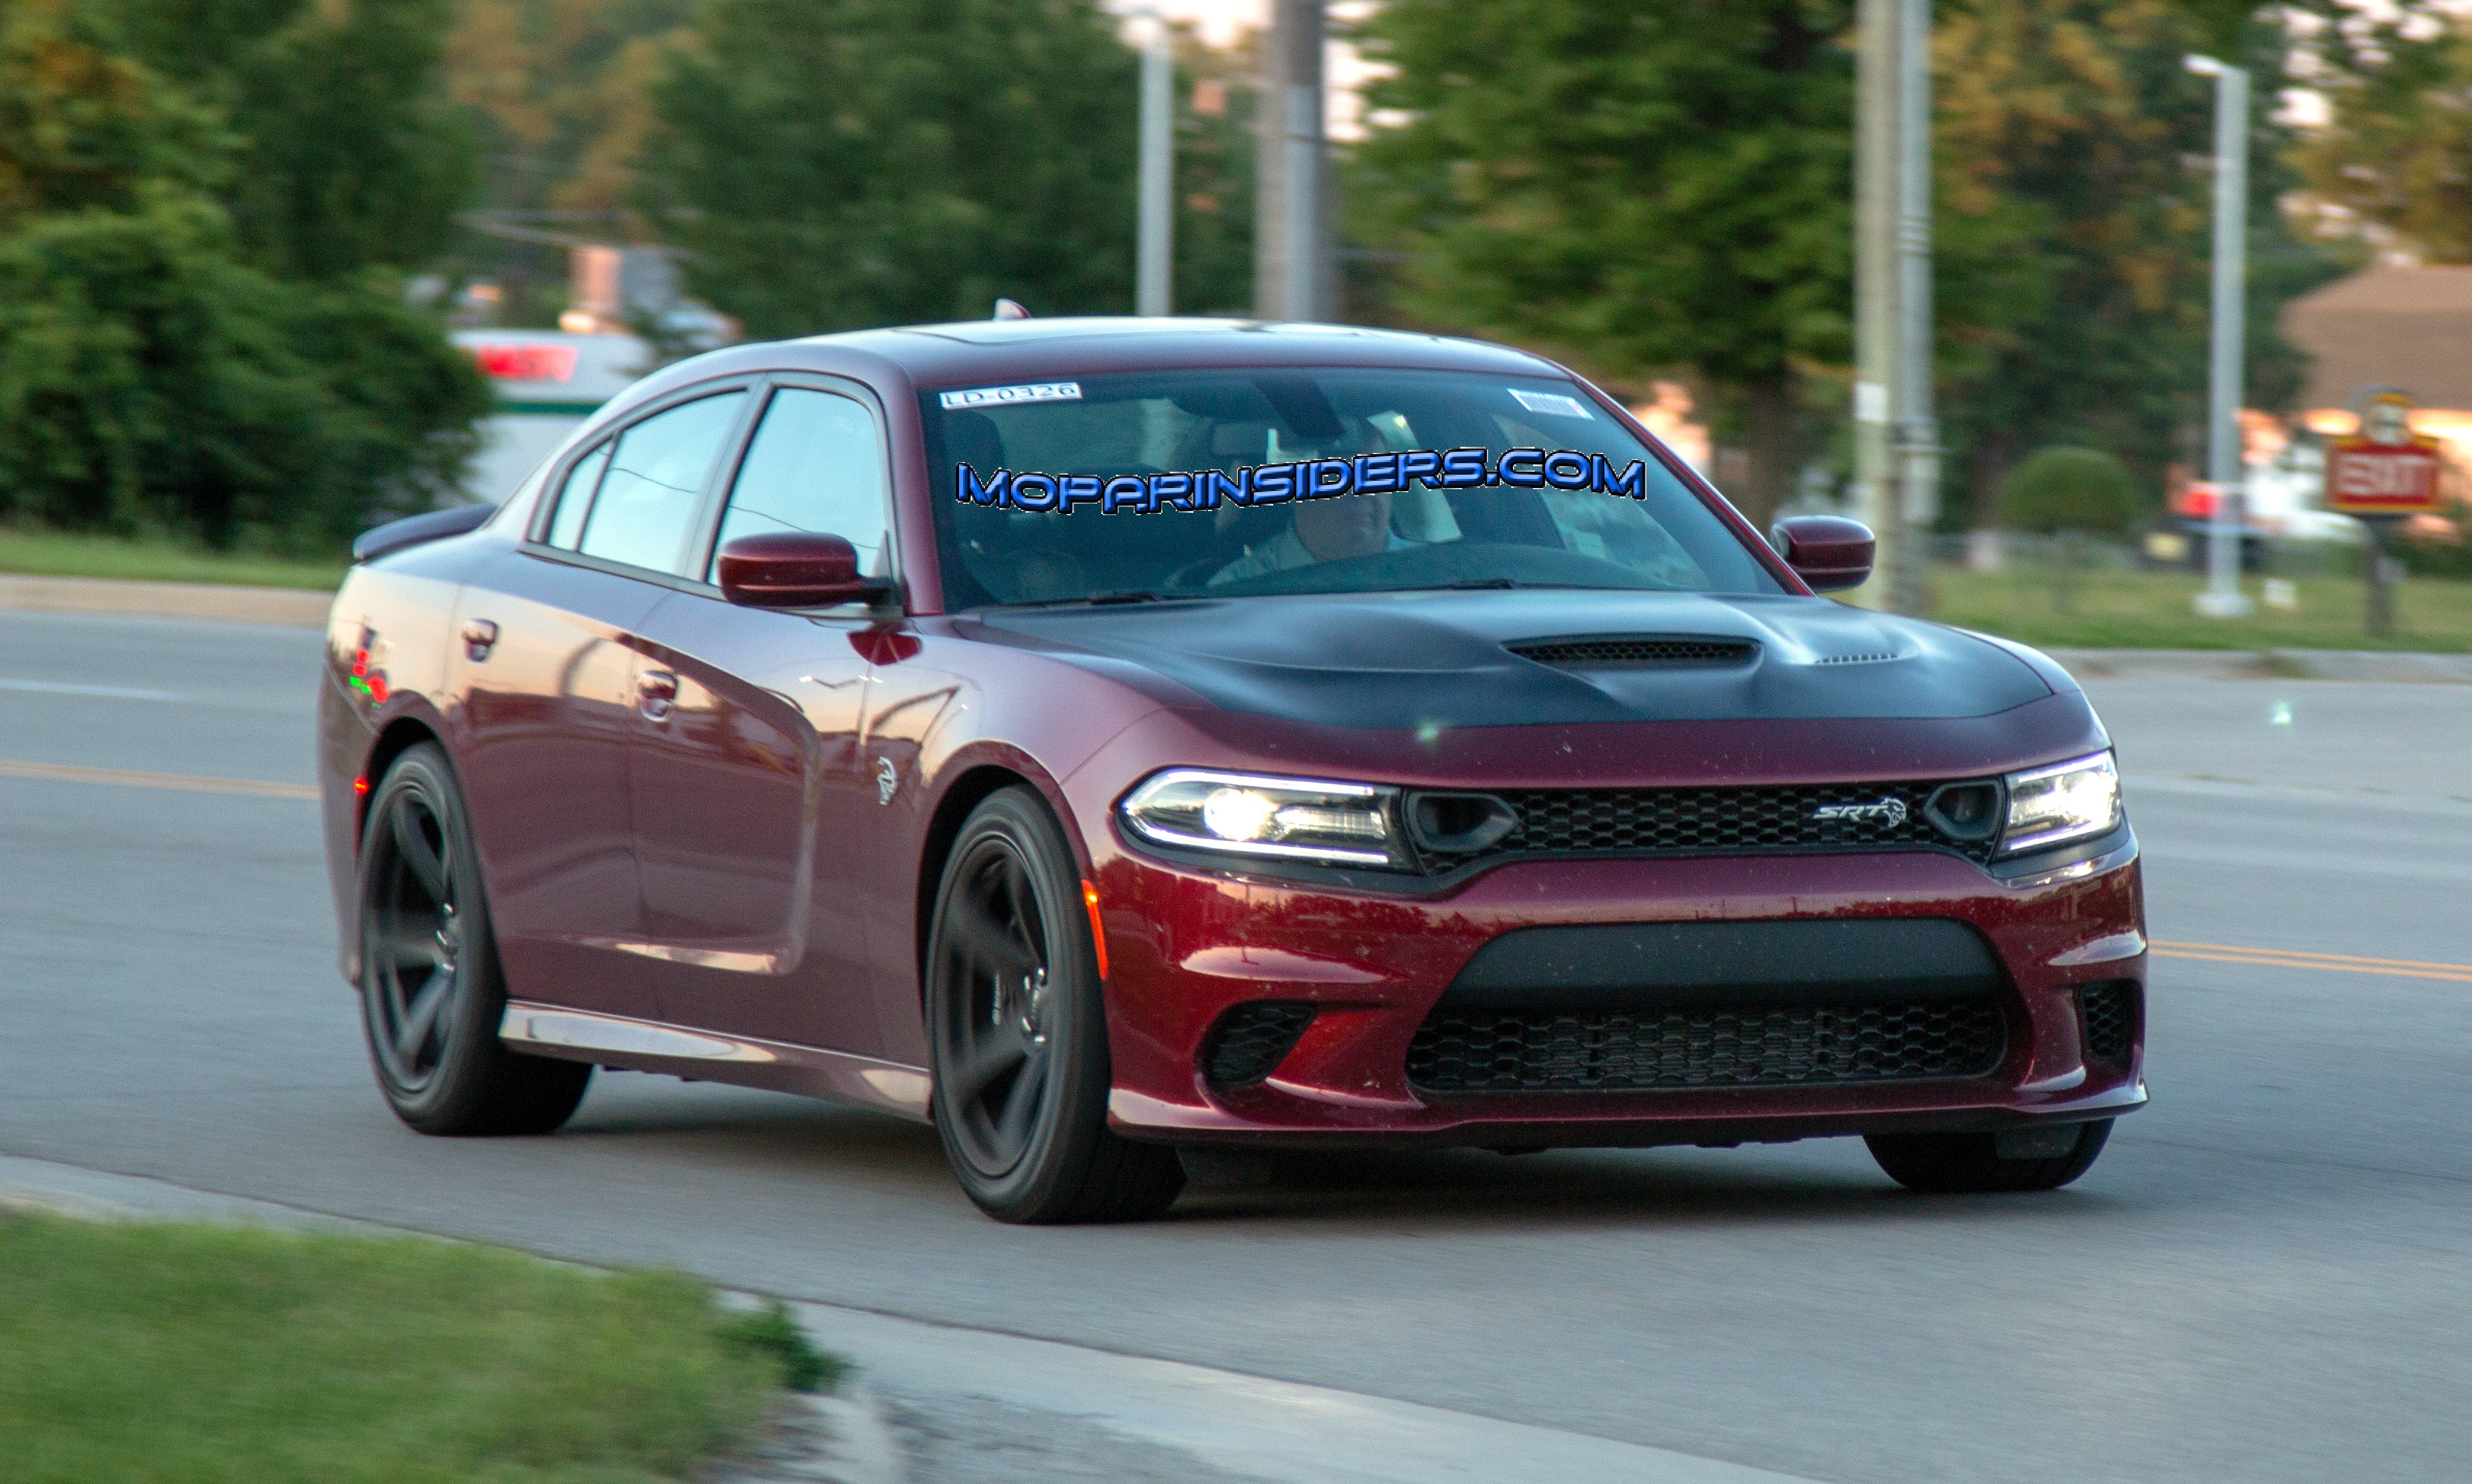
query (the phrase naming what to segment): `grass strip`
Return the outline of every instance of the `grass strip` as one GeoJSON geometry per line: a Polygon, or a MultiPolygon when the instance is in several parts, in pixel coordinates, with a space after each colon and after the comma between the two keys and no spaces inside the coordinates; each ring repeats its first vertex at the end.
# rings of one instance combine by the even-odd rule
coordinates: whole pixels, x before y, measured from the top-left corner
{"type": "Polygon", "coordinates": [[[96,535],[0,526],[0,573],[273,587],[331,591],[340,586],[347,564],[341,560],[321,561],[216,552],[202,547],[163,540],[129,540],[96,535]]]}
{"type": "MultiPolygon", "coordinates": [[[[2258,651],[2282,648],[2472,653],[2472,583],[2417,577],[2395,588],[2396,633],[2377,639],[2365,633],[2363,582],[2355,577],[2297,577],[2294,609],[2259,607],[2245,619],[2211,619],[2196,614],[2191,601],[2205,585],[2202,577],[2176,572],[2088,571],[2070,576],[2065,606],[2052,573],[2029,569],[1985,574],[1940,566],[1931,573],[1936,620],[2048,647],[2202,649],[2258,651]]],[[[2242,586],[2253,603],[2261,597],[2262,582],[2252,575],[2242,586]]]]}
{"type": "Polygon", "coordinates": [[[782,1384],[828,1384],[841,1367],[808,1347],[785,1309],[732,1314],[705,1285],[673,1274],[584,1271],[493,1248],[423,1239],[295,1233],[172,1223],[100,1223],[0,1209],[0,1472],[16,1484],[84,1484],[107,1479],[167,1484],[629,1484],[697,1477],[755,1422],[782,1384]]]}

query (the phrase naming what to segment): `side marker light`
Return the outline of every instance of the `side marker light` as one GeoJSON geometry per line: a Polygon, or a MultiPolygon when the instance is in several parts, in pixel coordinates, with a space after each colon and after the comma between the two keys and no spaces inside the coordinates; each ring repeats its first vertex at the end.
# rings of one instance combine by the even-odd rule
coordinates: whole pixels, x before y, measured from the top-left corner
{"type": "Polygon", "coordinates": [[[1100,911],[1099,897],[1094,884],[1085,878],[1082,884],[1082,895],[1090,920],[1098,971],[1103,981],[1109,976],[1105,933],[1100,911]]]}

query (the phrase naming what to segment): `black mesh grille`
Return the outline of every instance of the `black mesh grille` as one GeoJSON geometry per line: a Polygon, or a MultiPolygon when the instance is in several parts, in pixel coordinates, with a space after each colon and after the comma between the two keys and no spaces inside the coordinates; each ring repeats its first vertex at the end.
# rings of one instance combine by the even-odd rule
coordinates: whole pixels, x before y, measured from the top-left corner
{"type": "Polygon", "coordinates": [[[2078,992],[2086,1057],[2091,1063],[2110,1066],[2126,1066],[2135,1041],[2137,1027],[2137,987],[2133,981],[2117,981],[2081,987],[2078,992]]]}
{"type": "Polygon", "coordinates": [[[1478,859],[1522,852],[1579,854],[1725,854],[1932,849],[1952,850],[1979,863],[1989,860],[1991,842],[1952,842],[1923,817],[1923,805],[1938,785],[1933,781],[1897,783],[1708,788],[1564,790],[1508,790],[1497,793],[1517,813],[1519,825],[1482,850],[1458,854],[1428,853],[1445,870],[1478,859]]]}
{"type": "Polygon", "coordinates": [[[1539,663],[1567,668],[1628,666],[1717,666],[1747,663],[1757,647],[1749,640],[1683,635],[1607,635],[1581,638],[1531,640],[1506,645],[1512,653],[1539,663]]]}
{"type": "Polygon", "coordinates": [[[1277,1002],[1256,1002],[1238,1006],[1224,1014],[1205,1040],[1201,1058],[1205,1078],[1213,1087],[1229,1088],[1255,1085],[1265,1080],[1291,1050],[1316,1013],[1312,1005],[1277,1002]]]}
{"type": "Polygon", "coordinates": [[[1420,1025],[1408,1054],[1411,1084],[1435,1092],[1587,1090],[1787,1086],[1980,1077],[1996,1069],[2005,1056],[2008,1028],[1997,999],[1966,999],[1765,1007],[1680,1007],[1627,1013],[1541,1013],[1497,1015],[1438,1011],[1420,1025]]]}

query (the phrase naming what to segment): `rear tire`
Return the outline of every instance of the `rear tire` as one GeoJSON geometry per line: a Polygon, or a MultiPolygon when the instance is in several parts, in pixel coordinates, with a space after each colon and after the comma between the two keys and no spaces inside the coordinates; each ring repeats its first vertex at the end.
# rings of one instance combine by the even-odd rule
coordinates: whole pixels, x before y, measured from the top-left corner
{"type": "Polygon", "coordinates": [[[2077,1141],[2066,1153],[2044,1158],[2002,1159],[1997,1148],[1998,1136],[1990,1133],[1923,1134],[1865,1137],[1866,1145],[1882,1169],[1901,1185],[1919,1192],[1941,1194],[2033,1191],[2060,1188],[2079,1178],[2093,1164],[2106,1143],[2113,1120],[2104,1119],[2080,1124],[2077,1141]]]}
{"type": "Polygon", "coordinates": [[[1185,1175],[1173,1148],[1125,1140],[1105,1125],[1110,1080],[1106,1014],[1077,869],[1063,833],[1037,793],[1013,786],[986,799],[963,822],[937,896],[927,965],[926,1007],[934,1083],[934,1118],[955,1176],[978,1208],[1001,1222],[1045,1224],[1142,1220],[1161,1213],[1181,1190],[1185,1175]]]}
{"type": "Polygon", "coordinates": [[[366,1036],[379,1086],[397,1117],[420,1133],[441,1136],[536,1135],[561,1126],[580,1103],[594,1068],[588,1064],[514,1054],[498,1038],[506,998],[467,811],[443,751],[426,742],[401,754],[369,798],[359,862],[360,973],[366,1036]]]}

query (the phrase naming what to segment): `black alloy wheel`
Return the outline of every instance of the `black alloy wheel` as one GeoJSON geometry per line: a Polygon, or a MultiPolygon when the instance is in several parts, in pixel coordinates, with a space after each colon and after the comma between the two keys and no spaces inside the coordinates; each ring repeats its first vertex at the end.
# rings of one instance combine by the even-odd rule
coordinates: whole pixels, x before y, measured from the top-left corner
{"type": "MultiPolygon", "coordinates": [[[[2074,1182],[2090,1168],[2105,1145],[2114,1120],[2103,1119],[2073,1125],[2075,1138],[2053,1153],[2006,1158],[2000,1153],[2001,1136],[1990,1133],[1968,1133],[1866,1136],[1865,1140],[1879,1166],[1898,1184],[1918,1192],[1941,1194],[2038,1191],[2056,1189],[2074,1182]]],[[[2036,1136],[2058,1134],[2060,1130],[2034,1130],[2036,1136]]]]}
{"type": "Polygon", "coordinates": [[[926,991],[935,1087],[932,1109],[949,1161],[970,1199],[997,1219],[1025,1224],[1144,1219],[1164,1210],[1182,1187],[1182,1170],[1172,1148],[1126,1141],[1105,1127],[1109,1075],[1104,998],[1071,853],[1043,799],[1018,786],[988,797],[965,820],[946,867],[934,912],[926,991]]]}
{"type": "Polygon", "coordinates": [[[467,815],[445,755],[434,744],[420,744],[400,754],[368,799],[360,861],[361,983],[365,1027],[378,1082],[392,1110],[408,1126],[432,1135],[545,1134],[565,1122],[581,1100],[593,1069],[592,1065],[521,1055],[507,1050],[497,1034],[505,997],[467,815]]]}

